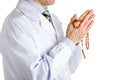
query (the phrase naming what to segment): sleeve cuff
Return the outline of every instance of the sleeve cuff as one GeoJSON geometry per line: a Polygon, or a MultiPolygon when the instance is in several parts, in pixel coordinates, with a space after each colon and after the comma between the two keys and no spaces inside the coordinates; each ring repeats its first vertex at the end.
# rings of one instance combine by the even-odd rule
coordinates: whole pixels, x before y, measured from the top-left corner
{"type": "Polygon", "coordinates": [[[72,51],[73,52],[74,51],[76,46],[75,45],[70,39],[66,38],[65,39],[64,38],[62,42],[68,46],[69,46],[69,47],[72,51]]]}

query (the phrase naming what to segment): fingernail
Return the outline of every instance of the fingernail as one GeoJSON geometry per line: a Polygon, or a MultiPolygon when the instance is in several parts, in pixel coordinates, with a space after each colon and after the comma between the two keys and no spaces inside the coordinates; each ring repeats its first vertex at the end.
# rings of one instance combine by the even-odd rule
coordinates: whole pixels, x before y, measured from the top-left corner
{"type": "Polygon", "coordinates": [[[72,16],[76,16],[76,12],[75,14],[72,16]]]}
{"type": "Polygon", "coordinates": [[[93,9],[90,10],[93,11],[93,9]]]}
{"type": "Polygon", "coordinates": [[[94,16],[96,17],[95,13],[94,16]]]}
{"type": "Polygon", "coordinates": [[[90,11],[90,9],[87,9],[87,11],[90,11]]]}

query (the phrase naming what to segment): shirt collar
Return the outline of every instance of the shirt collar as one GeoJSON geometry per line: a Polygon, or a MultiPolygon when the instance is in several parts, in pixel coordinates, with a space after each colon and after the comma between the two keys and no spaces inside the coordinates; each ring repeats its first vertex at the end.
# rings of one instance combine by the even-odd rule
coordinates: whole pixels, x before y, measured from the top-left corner
{"type": "MultiPolygon", "coordinates": [[[[34,7],[41,13],[42,13],[46,10],[45,9],[34,1],[32,0],[28,0],[29,3],[34,7]]],[[[46,9],[47,11],[47,8],[46,9]]]]}

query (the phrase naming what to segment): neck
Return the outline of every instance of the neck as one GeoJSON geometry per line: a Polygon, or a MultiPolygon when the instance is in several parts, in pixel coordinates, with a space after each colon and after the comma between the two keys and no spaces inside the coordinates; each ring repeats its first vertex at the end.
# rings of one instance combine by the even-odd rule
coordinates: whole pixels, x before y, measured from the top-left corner
{"type": "Polygon", "coordinates": [[[37,0],[33,0],[45,9],[47,8],[47,5],[40,3],[41,2],[37,0]]]}

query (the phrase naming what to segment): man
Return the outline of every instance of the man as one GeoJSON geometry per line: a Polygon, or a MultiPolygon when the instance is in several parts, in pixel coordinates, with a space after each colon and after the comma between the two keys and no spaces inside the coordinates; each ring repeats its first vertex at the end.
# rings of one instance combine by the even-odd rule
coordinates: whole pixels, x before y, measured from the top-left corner
{"type": "Polygon", "coordinates": [[[57,17],[53,14],[49,13],[47,9],[48,5],[50,5],[54,4],[55,0],[20,0],[17,6],[12,12],[6,19],[3,26],[1,33],[1,52],[3,56],[3,63],[5,78],[5,80],[70,80],[70,74],[72,74],[80,63],[81,55],[81,48],[79,43],[84,37],[92,26],[95,15],[92,10],[88,10],[83,13],[78,19],[76,15],[72,17],[68,26],[66,33],[66,38],[64,35],[62,29],[61,24],[57,17]],[[74,24],[72,22],[76,20],[77,20],[74,24]],[[77,26],[80,28],[73,28],[77,26]]]}

